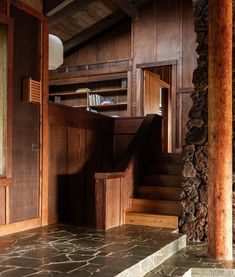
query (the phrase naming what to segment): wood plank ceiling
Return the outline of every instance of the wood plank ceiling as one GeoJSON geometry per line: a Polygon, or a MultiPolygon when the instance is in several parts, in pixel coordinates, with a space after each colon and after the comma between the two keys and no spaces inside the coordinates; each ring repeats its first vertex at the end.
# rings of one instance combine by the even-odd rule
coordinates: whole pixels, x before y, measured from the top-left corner
{"type": "Polygon", "coordinates": [[[129,16],[134,20],[138,20],[138,8],[149,0],[135,0],[131,1],[125,0],[50,0],[52,1],[44,0],[44,13],[49,17],[49,32],[59,37],[63,41],[65,54],[69,54],[77,49],[82,44],[102,32],[123,20],[129,16]]]}

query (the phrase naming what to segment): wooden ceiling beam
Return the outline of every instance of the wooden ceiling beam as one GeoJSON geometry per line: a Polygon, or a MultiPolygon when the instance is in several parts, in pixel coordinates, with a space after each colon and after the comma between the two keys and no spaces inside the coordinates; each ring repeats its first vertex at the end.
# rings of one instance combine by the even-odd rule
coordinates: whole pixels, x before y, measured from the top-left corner
{"type": "MultiPolygon", "coordinates": [[[[64,43],[64,52],[67,57],[72,51],[76,49],[84,43],[88,41],[90,39],[99,34],[118,23],[127,18],[127,14],[122,11],[118,11],[118,12],[113,13],[94,24],[80,33],[68,40],[64,43]]],[[[141,6],[143,4],[149,1],[150,0],[135,0],[134,3],[137,8],[141,6]]]]}
{"type": "Polygon", "coordinates": [[[96,1],[94,0],[74,0],[74,1],[64,7],[49,17],[49,26],[51,27],[61,22],[69,16],[70,16],[76,13],[81,10],[83,10],[88,6],[94,2],[96,1]]]}
{"type": "Polygon", "coordinates": [[[112,2],[117,6],[130,17],[134,20],[137,20],[138,18],[138,11],[136,7],[132,3],[127,0],[111,0],[111,2],[112,2]]]}

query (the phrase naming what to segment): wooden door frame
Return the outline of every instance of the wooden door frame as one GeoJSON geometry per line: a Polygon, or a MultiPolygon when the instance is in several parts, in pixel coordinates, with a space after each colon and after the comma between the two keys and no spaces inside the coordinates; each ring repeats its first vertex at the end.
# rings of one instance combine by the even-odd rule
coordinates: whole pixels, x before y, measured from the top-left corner
{"type": "Polygon", "coordinates": [[[170,133],[172,134],[168,136],[168,152],[175,152],[176,150],[176,103],[177,81],[177,68],[178,60],[171,60],[167,61],[163,61],[148,63],[137,64],[136,66],[137,70],[137,87],[136,91],[137,103],[137,111],[139,115],[143,115],[143,110],[144,88],[144,70],[151,68],[166,66],[171,66],[171,71],[172,69],[171,76],[172,80],[171,81],[171,89],[169,92],[168,103],[171,103],[171,109],[168,110],[168,124],[170,127],[171,125],[169,135],[170,133]]]}
{"type": "MultiPolygon", "coordinates": [[[[40,38],[39,36],[40,50],[39,57],[42,57],[39,63],[40,69],[40,76],[42,83],[42,96],[40,108],[40,152],[39,175],[39,217],[14,223],[10,223],[8,222],[4,225],[0,226],[0,234],[5,235],[38,227],[48,225],[48,173],[49,159],[48,155],[49,151],[49,146],[48,142],[49,138],[48,111],[48,45],[48,21],[46,17],[42,14],[29,6],[17,0],[13,1],[8,1],[8,15],[10,15],[10,8],[9,3],[14,6],[39,20],[40,24],[40,38]]],[[[14,49],[13,48],[13,41],[12,43],[10,50],[14,49]]],[[[7,101],[11,101],[10,96],[7,101]]]]}

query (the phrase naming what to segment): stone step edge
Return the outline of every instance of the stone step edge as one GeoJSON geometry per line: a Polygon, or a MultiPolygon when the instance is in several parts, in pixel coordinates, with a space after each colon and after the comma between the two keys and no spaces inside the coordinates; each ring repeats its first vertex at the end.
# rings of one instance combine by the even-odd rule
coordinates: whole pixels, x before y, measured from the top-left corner
{"type": "Polygon", "coordinates": [[[170,243],[151,255],[145,258],[136,264],[116,275],[114,276],[119,277],[134,277],[132,276],[138,277],[142,277],[144,276],[156,267],[160,265],[167,259],[186,246],[186,235],[182,235],[182,236],[170,243]]]}
{"type": "Polygon", "coordinates": [[[218,277],[224,276],[222,277],[231,276],[235,276],[235,269],[229,269],[211,268],[191,268],[185,272],[181,277],[218,277]]]}

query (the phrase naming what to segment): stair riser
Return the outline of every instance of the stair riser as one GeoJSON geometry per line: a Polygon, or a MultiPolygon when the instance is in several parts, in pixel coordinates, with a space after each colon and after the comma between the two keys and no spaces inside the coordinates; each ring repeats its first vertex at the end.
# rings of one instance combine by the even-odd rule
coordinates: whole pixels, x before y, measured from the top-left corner
{"type": "Polygon", "coordinates": [[[167,215],[179,215],[181,207],[180,202],[174,201],[168,201],[154,200],[136,199],[132,199],[132,203],[131,210],[136,212],[153,213],[167,215]]]}
{"type": "Polygon", "coordinates": [[[151,214],[147,215],[135,213],[127,213],[125,216],[125,224],[136,225],[141,225],[153,227],[170,228],[178,228],[178,217],[174,216],[170,216],[154,215],[151,214]]]}
{"type": "Polygon", "coordinates": [[[181,176],[177,175],[157,175],[153,174],[155,175],[145,175],[142,179],[142,183],[140,183],[141,185],[150,186],[157,186],[174,187],[181,187],[181,180],[182,182],[181,176]]]}
{"type": "Polygon", "coordinates": [[[180,199],[180,195],[182,191],[182,188],[172,187],[147,187],[141,186],[143,187],[138,187],[137,192],[137,197],[143,199],[162,200],[172,200],[179,201],[180,199]]]}
{"type": "Polygon", "coordinates": [[[158,163],[160,164],[155,164],[149,165],[148,169],[148,173],[156,174],[177,175],[181,175],[182,170],[182,166],[181,165],[177,165],[168,163],[161,163],[163,164],[158,163]]]}
{"type": "Polygon", "coordinates": [[[182,155],[177,153],[162,153],[161,155],[160,153],[156,160],[157,163],[170,163],[175,164],[182,165],[182,155]]]}

